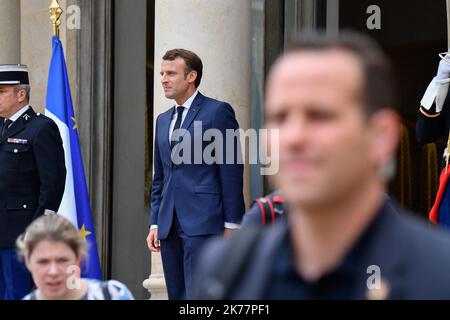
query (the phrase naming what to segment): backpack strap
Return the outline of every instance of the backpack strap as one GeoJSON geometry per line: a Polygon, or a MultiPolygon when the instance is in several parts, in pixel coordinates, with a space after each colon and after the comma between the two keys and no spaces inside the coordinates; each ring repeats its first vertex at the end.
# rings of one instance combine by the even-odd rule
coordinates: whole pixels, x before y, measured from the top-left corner
{"type": "Polygon", "coordinates": [[[282,195],[276,194],[272,196],[272,200],[274,209],[276,215],[280,216],[284,214],[286,211],[285,202],[286,202],[285,198],[282,195]]]}
{"type": "Polygon", "coordinates": [[[261,219],[262,225],[264,225],[270,221],[272,222],[270,223],[274,223],[275,219],[275,214],[273,205],[271,200],[269,196],[265,196],[267,197],[262,197],[255,199],[255,201],[258,205],[260,209],[261,219]]]}
{"type": "Polygon", "coordinates": [[[255,201],[259,207],[260,209],[261,219],[262,225],[265,225],[266,223],[266,218],[265,207],[262,201],[260,200],[265,198],[256,198],[255,201]]]}
{"type": "Polygon", "coordinates": [[[265,197],[267,203],[269,207],[270,216],[272,224],[275,222],[275,216],[274,207],[272,201],[268,195],[267,197],[265,197]]]}
{"type": "Polygon", "coordinates": [[[273,195],[272,199],[274,203],[279,203],[284,204],[285,200],[286,199],[282,196],[278,194],[274,195],[273,195]]]}
{"type": "Polygon", "coordinates": [[[211,282],[207,289],[207,300],[218,300],[229,299],[229,295],[237,283],[240,277],[243,273],[254,247],[257,245],[261,232],[260,226],[254,225],[250,225],[234,233],[226,242],[222,248],[220,262],[215,269],[211,276],[211,282]]]}
{"type": "Polygon", "coordinates": [[[268,283],[271,279],[274,262],[278,255],[280,246],[287,234],[288,230],[286,219],[279,219],[271,226],[265,227],[261,227],[262,230],[259,239],[253,249],[251,257],[247,261],[246,269],[241,271],[242,275],[228,298],[239,300],[257,300],[264,299],[268,283]]]}

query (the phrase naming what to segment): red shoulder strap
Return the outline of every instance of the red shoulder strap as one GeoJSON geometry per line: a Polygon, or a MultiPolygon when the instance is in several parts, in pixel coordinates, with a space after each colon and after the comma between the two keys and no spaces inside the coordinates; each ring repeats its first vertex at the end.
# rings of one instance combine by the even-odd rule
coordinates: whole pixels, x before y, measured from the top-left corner
{"type": "Polygon", "coordinates": [[[274,195],[273,198],[273,202],[283,203],[285,202],[285,198],[283,196],[279,195],[274,195]]]}
{"type": "Polygon", "coordinates": [[[264,226],[266,222],[265,215],[265,211],[264,206],[259,198],[255,200],[258,205],[260,209],[262,223],[264,226]]]}
{"type": "Polygon", "coordinates": [[[273,204],[269,197],[265,197],[266,200],[268,204],[270,209],[270,213],[272,221],[273,224],[275,220],[275,214],[273,204]]]}

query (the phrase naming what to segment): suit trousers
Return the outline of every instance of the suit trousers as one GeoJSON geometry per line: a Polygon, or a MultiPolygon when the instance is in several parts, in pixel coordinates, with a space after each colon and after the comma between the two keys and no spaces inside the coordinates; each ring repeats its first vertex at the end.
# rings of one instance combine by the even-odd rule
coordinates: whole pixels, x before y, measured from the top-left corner
{"type": "Polygon", "coordinates": [[[196,268],[195,264],[202,247],[213,235],[193,236],[189,236],[184,233],[178,220],[174,209],[172,225],[168,236],[165,240],[160,240],[162,262],[163,266],[165,279],[169,300],[177,300],[190,299],[192,292],[192,284],[196,268]]]}

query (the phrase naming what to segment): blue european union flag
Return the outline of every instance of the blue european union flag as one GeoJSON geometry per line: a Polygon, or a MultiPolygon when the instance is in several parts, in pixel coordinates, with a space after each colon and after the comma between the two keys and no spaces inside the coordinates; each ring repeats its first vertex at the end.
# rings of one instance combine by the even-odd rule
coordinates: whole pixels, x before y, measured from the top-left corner
{"type": "Polygon", "coordinates": [[[49,71],[46,101],[46,115],[54,120],[58,126],[63,142],[67,172],[65,191],[58,213],[67,218],[75,225],[86,240],[88,245],[88,259],[83,265],[81,272],[81,277],[102,279],[102,275],[97,248],[93,222],[82,159],[77,130],[77,123],[74,113],[64,54],[62,45],[58,37],[54,36],[52,37],[53,48],[49,71]]]}

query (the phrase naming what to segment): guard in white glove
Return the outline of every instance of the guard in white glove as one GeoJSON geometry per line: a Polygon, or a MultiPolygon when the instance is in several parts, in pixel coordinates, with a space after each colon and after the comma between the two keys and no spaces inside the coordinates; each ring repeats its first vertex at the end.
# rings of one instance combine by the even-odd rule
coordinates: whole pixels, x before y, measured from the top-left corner
{"type": "Polygon", "coordinates": [[[441,113],[443,105],[446,98],[450,81],[450,56],[448,53],[445,57],[446,60],[442,59],[439,63],[437,74],[433,79],[429,85],[421,101],[421,109],[423,108],[429,111],[435,102],[436,113],[441,113]]]}

